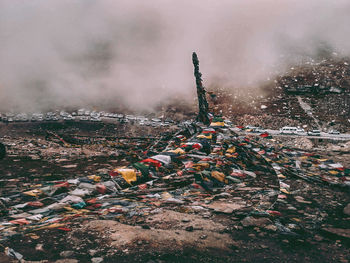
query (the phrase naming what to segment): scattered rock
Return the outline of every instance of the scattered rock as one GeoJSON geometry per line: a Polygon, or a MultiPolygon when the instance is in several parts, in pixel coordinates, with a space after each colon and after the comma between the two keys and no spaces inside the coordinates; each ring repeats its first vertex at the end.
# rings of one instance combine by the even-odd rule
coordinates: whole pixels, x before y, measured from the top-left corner
{"type": "Polygon", "coordinates": [[[71,168],[76,168],[77,166],[77,164],[72,164],[68,165],[65,165],[61,167],[66,168],[68,169],[71,168]]]}
{"type": "Polygon", "coordinates": [[[296,148],[302,149],[309,150],[313,148],[313,145],[312,141],[304,137],[300,137],[300,138],[295,139],[294,143],[296,148]]]}
{"type": "Polygon", "coordinates": [[[244,227],[254,226],[263,227],[267,225],[269,225],[273,222],[270,219],[266,218],[257,218],[251,217],[247,216],[249,217],[244,218],[241,222],[244,227]]]}
{"type": "Polygon", "coordinates": [[[350,216],[350,202],[344,209],[343,211],[344,213],[345,214],[349,216],[350,216]]]}
{"type": "Polygon", "coordinates": [[[346,238],[350,239],[350,229],[333,228],[329,227],[330,228],[322,228],[322,230],[328,233],[336,235],[340,237],[346,238]]]}
{"type": "Polygon", "coordinates": [[[92,249],[90,249],[89,251],[89,255],[93,256],[99,251],[92,249]]]}
{"type": "Polygon", "coordinates": [[[323,240],[323,237],[318,235],[315,235],[314,238],[315,240],[320,242],[321,241],[323,240]]]}
{"type": "Polygon", "coordinates": [[[93,263],[99,263],[103,262],[103,258],[101,257],[95,257],[97,258],[92,258],[91,261],[93,263]]]}
{"type": "Polygon", "coordinates": [[[37,244],[35,248],[37,251],[44,251],[43,246],[43,244],[37,244]]]}
{"type": "Polygon", "coordinates": [[[55,263],[78,263],[78,260],[74,259],[62,259],[55,261],[55,263]]]}
{"type": "Polygon", "coordinates": [[[62,251],[60,254],[60,256],[64,258],[68,258],[72,256],[73,256],[74,252],[75,251],[62,251]]]}
{"type": "Polygon", "coordinates": [[[229,214],[233,213],[233,211],[239,210],[246,207],[246,204],[244,203],[233,203],[217,202],[215,201],[208,205],[208,208],[210,208],[214,210],[216,212],[222,213],[229,214]]]}

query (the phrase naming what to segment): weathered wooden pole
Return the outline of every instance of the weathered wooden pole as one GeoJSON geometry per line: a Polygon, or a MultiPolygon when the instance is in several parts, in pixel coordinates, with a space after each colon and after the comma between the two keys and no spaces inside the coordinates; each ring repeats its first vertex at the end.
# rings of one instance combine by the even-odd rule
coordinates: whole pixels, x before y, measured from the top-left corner
{"type": "Polygon", "coordinates": [[[4,144],[0,143],[0,159],[3,159],[6,155],[6,148],[4,144]]]}
{"type": "Polygon", "coordinates": [[[199,110],[197,117],[197,121],[201,122],[204,124],[209,125],[208,108],[208,103],[206,97],[206,91],[202,84],[202,79],[201,77],[202,75],[199,70],[199,61],[196,53],[194,52],[193,51],[192,58],[192,59],[194,67],[194,75],[196,79],[197,95],[198,96],[199,110]]]}

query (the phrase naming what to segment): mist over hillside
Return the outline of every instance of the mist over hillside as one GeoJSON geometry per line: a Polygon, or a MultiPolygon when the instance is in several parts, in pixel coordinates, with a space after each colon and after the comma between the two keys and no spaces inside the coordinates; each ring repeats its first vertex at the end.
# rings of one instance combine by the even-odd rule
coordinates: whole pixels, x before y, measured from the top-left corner
{"type": "Polygon", "coordinates": [[[243,87],[255,88],[257,93],[265,93],[259,88],[263,81],[306,59],[332,55],[335,50],[340,58],[350,55],[349,1],[303,0],[274,1],[201,1],[197,0],[187,1],[153,0],[145,2],[136,1],[110,0],[92,1],[80,0],[24,1],[2,0],[0,6],[0,110],[32,111],[63,107],[97,106],[101,109],[118,105],[126,105],[137,110],[153,109],[158,104],[173,98],[191,101],[195,92],[191,56],[192,51],[198,52],[205,85],[222,85],[234,91],[243,87]]]}

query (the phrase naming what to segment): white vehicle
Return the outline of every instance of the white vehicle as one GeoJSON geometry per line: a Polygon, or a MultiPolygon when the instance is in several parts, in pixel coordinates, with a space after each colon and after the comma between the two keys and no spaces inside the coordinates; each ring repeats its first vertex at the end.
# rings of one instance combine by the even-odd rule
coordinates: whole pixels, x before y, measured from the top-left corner
{"type": "Polygon", "coordinates": [[[280,134],[297,134],[298,128],[296,127],[289,127],[287,126],[280,129],[280,134]]]}
{"type": "Polygon", "coordinates": [[[38,121],[43,121],[44,119],[44,115],[42,114],[40,115],[38,115],[37,118],[38,121]]]}
{"type": "Polygon", "coordinates": [[[91,118],[100,118],[100,113],[99,113],[95,111],[94,111],[90,113],[91,118]]]}
{"type": "Polygon", "coordinates": [[[320,130],[314,129],[306,133],[309,135],[312,136],[320,136],[321,135],[320,130]]]}
{"type": "Polygon", "coordinates": [[[297,134],[299,134],[300,135],[305,133],[305,130],[302,128],[297,128],[297,134]]]}
{"type": "Polygon", "coordinates": [[[82,121],[89,121],[90,118],[87,116],[81,116],[79,119],[82,121]]]}
{"type": "Polygon", "coordinates": [[[75,119],[72,115],[68,114],[68,115],[63,117],[63,120],[68,121],[74,120],[75,119]]]}
{"type": "Polygon", "coordinates": [[[21,113],[20,115],[19,113],[20,119],[20,121],[25,121],[23,122],[29,121],[28,115],[25,113],[21,113]]]}
{"type": "Polygon", "coordinates": [[[339,131],[335,130],[331,130],[327,133],[329,134],[338,135],[341,133],[339,131]]]}
{"type": "Polygon", "coordinates": [[[126,115],[125,118],[131,120],[136,120],[136,117],[132,115],[126,115]]]}
{"type": "Polygon", "coordinates": [[[80,116],[84,115],[85,109],[80,109],[77,111],[77,115],[80,116]]]}
{"type": "Polygon", "coordinates": [[[160,122],[162,121],[158,118],[153,118],[152,121],[155,122],[160,122]]]}
{"type": "Polygon", "coordinates": [[[92,116],[91,121],[96,122],[101,122],[102,121],[101,117],[93,117],[92,116]]]}
{"type": "Polygon", "coordinates": [[[41,122],[44,118],[44,114],[40,113],[33,113],[32,118],[35,118],[37,120],[41,120],[41,122]]]}
{"type": "Polygon", "coordinates": [[[60,111],[60,114],[58,114],[62,117],[66,117],[70,114],[68,112],[64,111],[60,111]]]}

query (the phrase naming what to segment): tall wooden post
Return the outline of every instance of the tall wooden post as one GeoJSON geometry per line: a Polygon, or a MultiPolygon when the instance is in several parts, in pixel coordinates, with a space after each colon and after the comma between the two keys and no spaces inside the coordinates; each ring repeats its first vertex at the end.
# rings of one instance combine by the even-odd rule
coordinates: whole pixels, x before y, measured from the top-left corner
{"type": "Polygon", "coordinates": [[[192,59],[194,67],[194,75],[196,79],[197,97],[198,95],[199,111],[197,117],[197,121],[201,122],[204,124],[209,125],[208,108],[208,103],[206,97],[206,91],[202,84],[202,80],[201,77],[202,75],[199,70],[199,61],[196,53],[194,52],[193,51],[192,58],[192,59]]]}

